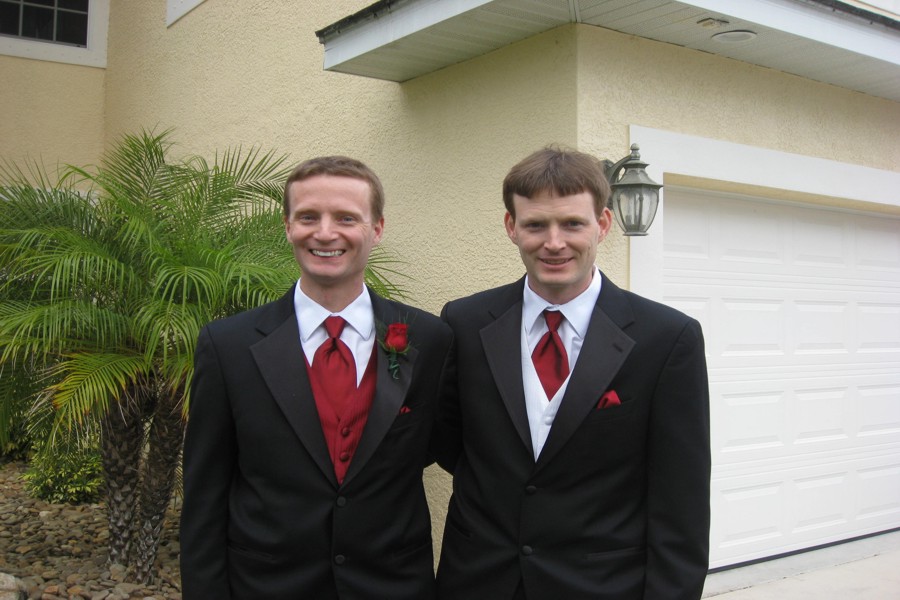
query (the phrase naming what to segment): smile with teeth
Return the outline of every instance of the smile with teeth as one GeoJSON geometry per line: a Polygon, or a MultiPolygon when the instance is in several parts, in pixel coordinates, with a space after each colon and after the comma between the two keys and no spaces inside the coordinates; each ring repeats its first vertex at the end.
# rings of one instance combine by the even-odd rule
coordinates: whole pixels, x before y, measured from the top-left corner
{"type": "Polygon", "coordinates": [[[564,264],[570,260],[567,258],[542,258],[541,261],[546,264],[551,265],[560,265],[564,264]]]}
{"type": "Polygon", "coordinates": [[[314,255],[320,257],[336,257],[342,255],[344,252],[344,250],[334,250],[328,251],[312,249],[311,252],[314,255]]]}

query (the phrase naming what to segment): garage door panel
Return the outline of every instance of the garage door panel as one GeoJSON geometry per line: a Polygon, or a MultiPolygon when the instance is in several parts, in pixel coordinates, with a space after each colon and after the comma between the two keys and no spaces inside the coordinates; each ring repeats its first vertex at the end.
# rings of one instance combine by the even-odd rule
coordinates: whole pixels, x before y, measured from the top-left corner
{"type": "Polygon", "coordinates": [[[785,444],[786,399],[784,392],[775,385],[741,386],[725,386],[710,382],[710,395],[718,401],[711,404],[711,421],[717,425],[711,431],[711,448],[718,464],[757,459],[761,457],[782,455],[779,451],[785,444]]]}
{"type": "Polygon", "coordinates": [[[859,500],[858,514],[859,518],[891,526],[896,522],[896,518],[900,511],[900,464],[890,464],[883,466],[876,466],[860,470],[858,492],[857,496],[859,500]]]}
{"type": "Polygon", "coordinates": [[[770,356],[772,365],[782,364],[785,357],[802,363],[819,357],[825,363],[834,362],[834,354],[843,355],[840,361],[864,364],[900,360],[900,303],[881,301],[886,293],[880,292],[816,288],[800,290],[793,286],[774,285],[770,282],[753,285],[705,285],[702,281],[694,285],[684,282],[675,282],[668,286],[663,302],[692,316],[708,327],[717,327],[716,336],[708,341],[710,366],[727,366],[746,357],[770,356]]]}
{"type": "Polygon", "coordinates": [[[828,377],[823,375],[804,379],[796,377],[772,377],[752,379],[735,375],[724,381],[711,380],[711,419],[715,426],[711,432],[711,445],[715,464],[748,463],[765,458],[787,458],[830,450],[859,449],[889,443],[900,443],[900,384],[895,373],[882,374],[874,379],[887,382],[879,385],[872,382],[873,376],[838,373],[828,377]]]}
{"type": "Polygon", "coordinates": [[[712,508],[711,545],[714,550],[711,564],[713,568],[746,561],[769,555],[777,555],[823,544],[837,539],[879,532],[892,527],[900,515],[900,498],[897,494],[900,484],[900,466],[894,457],[872,457],[828,464],[800,464],[761,473],[725,478],[714,478],[712,484],[712,508]]]}
{"type": "MultiPolygon", "coordinates": [[[[900,384],[891,382],[881,385],[870,382],[859,386],[859,414],[860,425],[859,432],[861,436],[874,437],[885,437],[892,439],[900,437],[900,384]]],[[[900,488],[898,488],[898,495],[900,495],[900,488]]]]}
{"type": "Polygon", "coordinates": [[[896,221],[879,222],[873,219],[860,225],[856,240],[859,266],[867,269],[889,271],[896,273],[900,272],[900,239],[898,239],[896,221]]]}
{"type": "Polygon", "coordinates": [[[666,191],[662,301],[698,319],[704,327],[711,392],[712,496],[713,517],[711,564],[724,566],[900,526],[900,219],[669,187],[666,191]]]}
{"type": "Polygon", "coordinates": [[[897,334],[900,329],[900,303],[874,302],[860,302],[858,306],[858,317],[856,321],[858,336],[858,346],[860,350],[868,355],[879,353],[895,356],[900,355],[900,341],[897,334]]]}
{"type": "Polygon", "coordinates": [[[848,229],[846,221],[837,215],[817,215],[804,220],[793,219],[791,223],[792,227],[792,250],[788,263],[798,267],[844,268],[852,264],[852,238],[848,229]]]}

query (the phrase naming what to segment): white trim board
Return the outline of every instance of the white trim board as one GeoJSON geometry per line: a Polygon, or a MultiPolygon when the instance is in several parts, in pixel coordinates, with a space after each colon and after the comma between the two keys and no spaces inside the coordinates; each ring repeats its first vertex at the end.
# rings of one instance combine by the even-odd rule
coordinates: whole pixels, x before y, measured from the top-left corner
{"type": "MultiPolygon", "coordinates": [[[[782,190],[832,198],[840,198],[895,207],[900,207],[900,173],[841,162],[639,126],[629,126],[630,143],[640,144],[642,159],[648,163],[647,174],[657,182],[663,182],[665,173],[782,190]]],[[[662,188],[657,215],[647,237],[630,238],[630,289],[638,294],[657,300],[662,298],[663,243],[665,231],[665,188],[662,188]]]]}

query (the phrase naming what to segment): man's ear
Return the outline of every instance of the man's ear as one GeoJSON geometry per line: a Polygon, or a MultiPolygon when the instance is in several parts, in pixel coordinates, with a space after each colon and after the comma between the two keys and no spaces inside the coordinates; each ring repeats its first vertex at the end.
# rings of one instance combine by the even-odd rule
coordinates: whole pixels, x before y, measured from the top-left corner
{"type": "Polygon", "coordinates": [[[600,230],[600,240],[603,240],[611,229],[614,218],[612,211],[608,207],[604,207],[597,219],[600,230]]]}
{"type": "Polygon", "coordinates": [[[515,230],[515,218],[508,212],[506,212],[504,218],[504,223],[508,237],[515,244],[517,244],[517,238],[515,230]]]}
{"type": "Polygon", "coordinates": [[[384,218],[382,217],[375,223],[373,227],[374,231],[374,241],[375,245],[379,244],[382,238],[384,229],[384,218]]]}

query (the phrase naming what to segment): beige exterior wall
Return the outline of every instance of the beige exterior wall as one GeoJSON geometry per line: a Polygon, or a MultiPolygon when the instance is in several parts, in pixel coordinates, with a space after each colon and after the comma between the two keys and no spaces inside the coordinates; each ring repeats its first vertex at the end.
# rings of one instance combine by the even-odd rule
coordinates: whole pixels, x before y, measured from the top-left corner
{"type": "Polygon", "coordinates": [[[626,125],[633,124],[889,170],[900,170],[900,104],[761,67],[590,26],[577,26],[579,73],[580,145],[603,152],[628,146],[626,125]]]}
{"type": "Polygon", "coordinates": [[[103,69],[5,56],[0,56],[0,71],[3,83],[0,87],[0,106],[3,110],[3,116],[0,120],[0,160],[13,161],[23,166],[26,161],[41,161],[48,169],[65,164],[85,165],[97,162],[102,150],[103,134],[104,83],[105,73],[103,69]]]}
{"type": "MultiPolygon", "coordinates": [[[[403,84],[323,72],[323,50],[313,32],[372,3],[366,0],[297,3],[290,0],[208,0],[167,29],[164,0],[111,4],[107,71],[0,57],[0,69],[11,72],[21,90],[0,89],[0,101],[23,118],[0,125],[0,156],[22,149],[50,160],[93,163],[101,146],[140,128],[171,128],[183,152],[207,154],[233,146],[260,146],[289,154],[294,162],[319,154],[344,153],[365,161],[381,175],[387,192],[385,246],[405,259],[413,302],[436,313],[447,300],[520,277],[523,271],[516,249],[503,234],[500,184],[509,167],[530,152],[552,141],[614,159],[624,156],[630,143],[628,125],[638,125],[900,171],[900,104],[746,64],[588,26],[566,26],[403,84]],[[31,90],[53,90],[46,101],[35,102],[31,90]]],[[[601,248],[600,266],[617,282],[628,285],[628,241],[615,234],[601,248]]],[[[432,467],[426,475],[439,543],[450,480],[432,467]]],[[[643,147],[643,158],[653,163],[653,148],[643,147]]]]}

